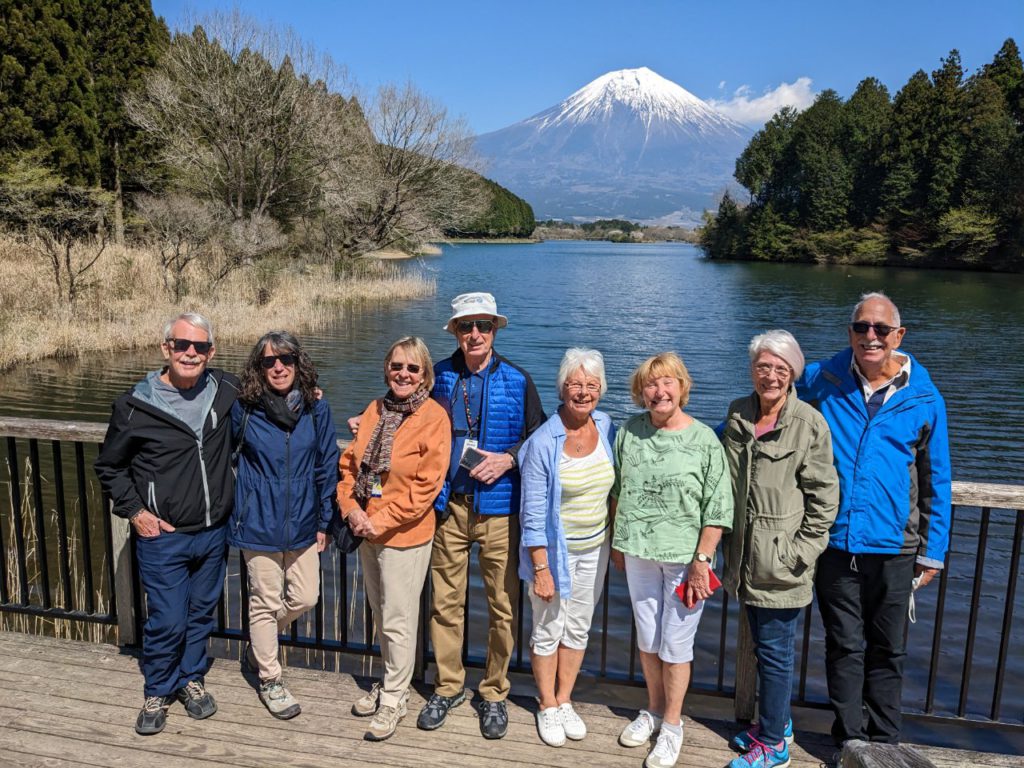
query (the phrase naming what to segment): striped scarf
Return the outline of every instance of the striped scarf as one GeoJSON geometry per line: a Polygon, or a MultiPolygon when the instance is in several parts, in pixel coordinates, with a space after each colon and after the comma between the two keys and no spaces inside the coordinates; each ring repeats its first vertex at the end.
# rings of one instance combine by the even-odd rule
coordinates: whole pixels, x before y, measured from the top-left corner
{"type": "Polygon", "coordinates": [[[390,391],[382,400],[382,412],[363,454],[354,490],[355,496],[361,507],[365,508],[367,501],[371,497],[374,479],[390,471],[393,443],[396,432],[404,420],[418,409],[429,398],[429,391],[424,388],[418,390],[406,399],[398,401],[390,391]]]}

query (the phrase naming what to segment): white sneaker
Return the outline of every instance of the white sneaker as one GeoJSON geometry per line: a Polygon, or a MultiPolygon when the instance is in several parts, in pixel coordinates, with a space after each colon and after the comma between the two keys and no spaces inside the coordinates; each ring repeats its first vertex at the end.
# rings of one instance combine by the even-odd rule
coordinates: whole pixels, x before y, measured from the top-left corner
{"type": "Polygon", "coordinates": [[[566,738],[566,732],[562,724],[559,708],[554,707],[538,710],[536,718],[538,733],[543,742],[552,747],[559,747],[565,744],[566,738]]]}
{"type": "Polygon", "coordinates": [[[558,710],[566,738],[578,741],[583,739],[587,734],[587,728],[583,721],[575,711],[570,702],[567,702],[559,706],[558,710]]]}
{"type": "Polygon", "coordinates": [[[660,730],[655,747],[648,755],[644,764],[645,768],[673,768],[677,763],[683,741],[682,724],[680,724],[680,732],[677,734],[663,726],[660,730]]]}
{"type": "Polygon", "coordinates": [[[631,747],[637,747],[648,743],[652,735],[661,727],[662,719],[646,710],[641,709],[637,717],[624,728],[619,737],[619,742],[622,746],[631,747]]]}

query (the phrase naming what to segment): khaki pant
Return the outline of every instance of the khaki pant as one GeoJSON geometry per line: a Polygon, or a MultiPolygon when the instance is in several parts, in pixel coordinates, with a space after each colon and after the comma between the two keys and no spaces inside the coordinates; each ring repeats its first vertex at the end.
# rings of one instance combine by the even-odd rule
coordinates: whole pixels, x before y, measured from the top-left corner
{"type": "Polygon", "coordinates": [[[384,670],[380,704],[397,708],[410,685],[414,671],[420,598],[430,561],[432,545],[429,541],[422,545],[406,548],[391,547],[364,542],[359,549],[364,575],[364,584],[379,638],[384,670]]]}
{"type": "Polygon", "coordinates": [[[480,543],[479,562],[488,605],[489,623],[485,673],[478,689],[480,696],[486,701],[503,701],[508,695],[511,686],[507,674],[513,650],[515,630],[515,608],[519,595],[518,558],[519,525],[517,516],[478,516],[462,496],[449,502],[450,517],[436,530],[431,564],[431,575],[433,594],[430,633],[437,664],[436,693],[443,696],[454,696],[464,688],[465,674],[461,656],[465,626],[465,608],[470,550],[474,542],[480,543]]]}
{"type": "Polygon", "coordinates": [[[314,542],[307,549],[282,552],[270,552],[254,550],[243,550],[248,574],[250,635],[252,651],[259,669],[259,679],[264,682],[281,678],[282,671],[278,658],[278,634],[286,631],[292,622],[316,604],[319,592],[319,556],[314,542]]]}

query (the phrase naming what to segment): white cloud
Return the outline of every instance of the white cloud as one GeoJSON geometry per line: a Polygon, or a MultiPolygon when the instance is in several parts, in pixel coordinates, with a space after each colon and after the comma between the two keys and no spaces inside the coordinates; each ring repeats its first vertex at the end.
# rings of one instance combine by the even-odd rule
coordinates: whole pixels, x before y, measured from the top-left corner
{"type": "Polygon", "coordinates": [[[784,106],[792,106],[801,111],[812,104],[816,95],[812,90],[812,80],[808,77],[801,77],[792,83],[783,83],[773,89],[765,91],[762,95],[751,97],[752,89],[746,85],[741,86],[734,91],[730,99],[711,99],[707,102],[717,110],[740,123],[756,127],[760,127],[784,106]]]}

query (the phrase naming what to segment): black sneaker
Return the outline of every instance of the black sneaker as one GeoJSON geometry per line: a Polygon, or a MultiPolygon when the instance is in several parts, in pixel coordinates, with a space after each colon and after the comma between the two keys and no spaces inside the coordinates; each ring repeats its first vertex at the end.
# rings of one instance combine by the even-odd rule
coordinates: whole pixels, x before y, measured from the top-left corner
{"type": "Polygon", "coordinates": [[[139,712],[135,726],[136,732],[141,735],[152,735],[160,733],[165,728],[167,710],[173,698],[162,696],[151,696],[146,698],[143,708],[139,712]]]}
{"type": "Polygon", "coordinates": [[[482,700],[478,706],[481,733],[485,739],[501,739],[506,735],[508,727],[508,715],[505,701],[491,702],[482,700]]]}
{"type": "Polygon", "coordinates": [[[452,709],[462,704],[465,700],[465,689],[451,697],[442,696],[436,693],[432,694],[426,705],[421,711],[417,719],[417,728],[424,730],[434,730],[438,728],[445,722],[448,712],[452,709]]]}
{"type": "Polygon", "coordinates": [[[184,706],[188,715],[194,719],[205,719],[216,713],[217,706],[211,694],[205,690],[203,682],[199,679],[190,681],[183,687],[176,691],[176,697],[184,706]]]}

